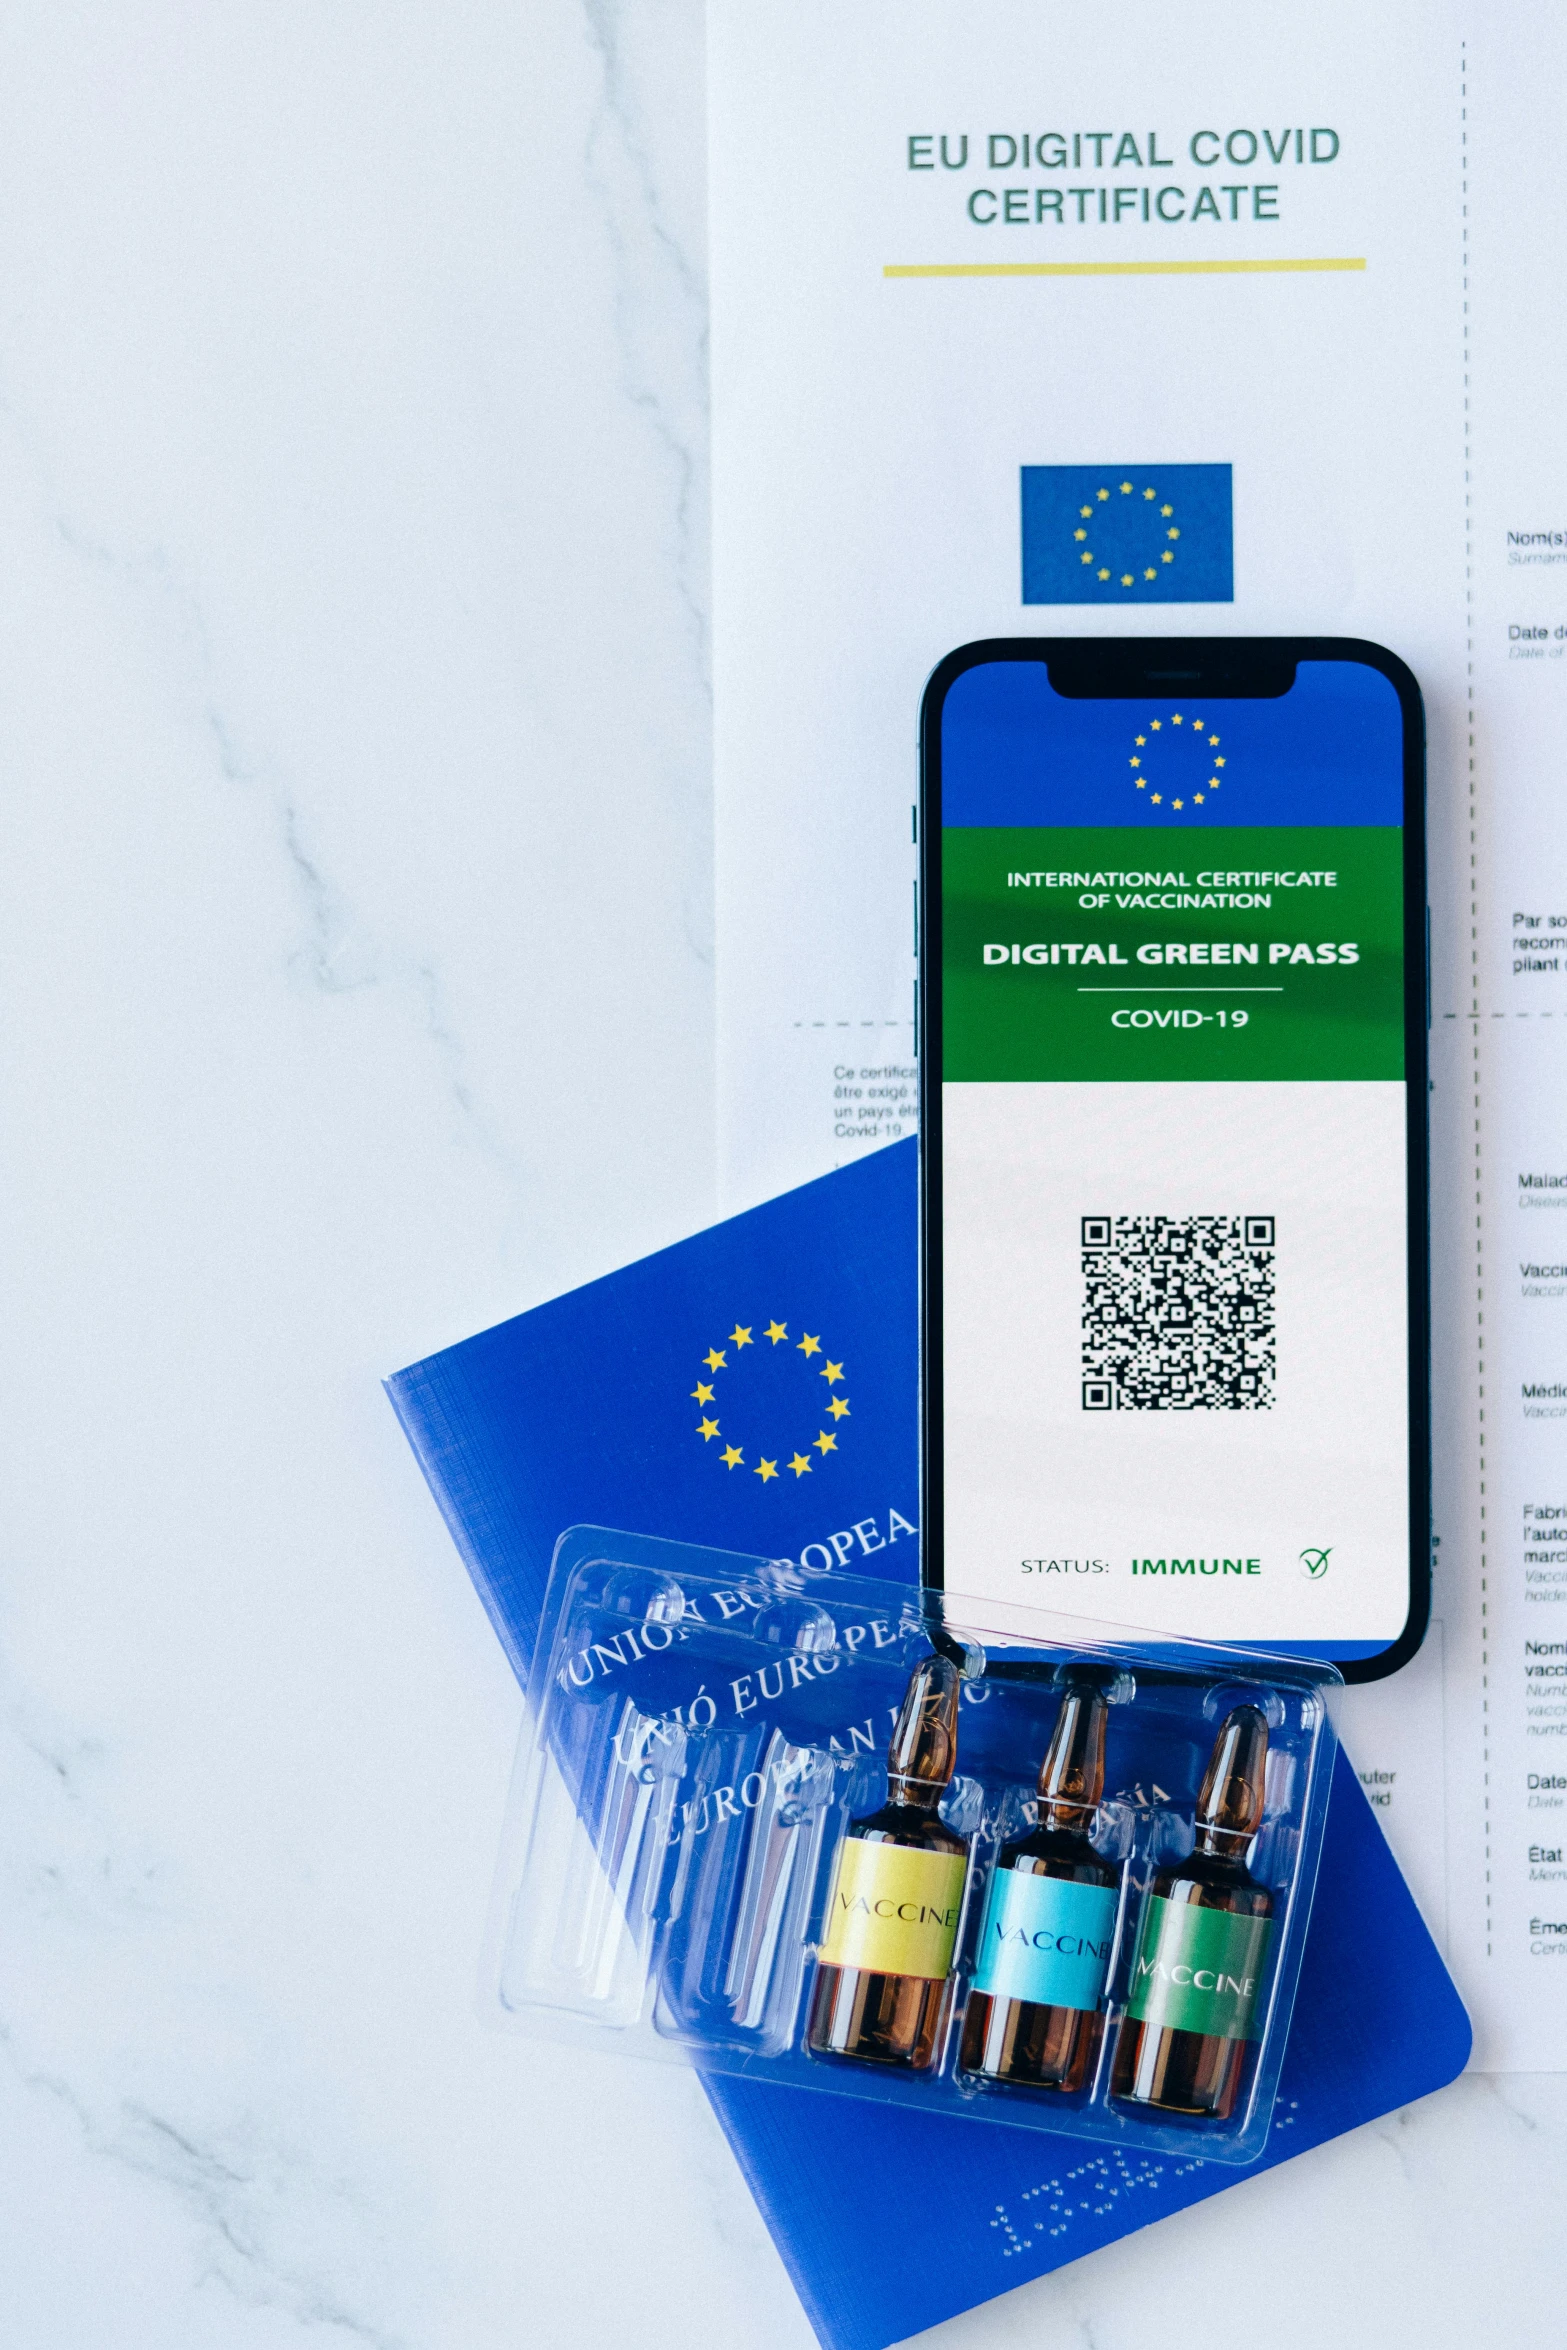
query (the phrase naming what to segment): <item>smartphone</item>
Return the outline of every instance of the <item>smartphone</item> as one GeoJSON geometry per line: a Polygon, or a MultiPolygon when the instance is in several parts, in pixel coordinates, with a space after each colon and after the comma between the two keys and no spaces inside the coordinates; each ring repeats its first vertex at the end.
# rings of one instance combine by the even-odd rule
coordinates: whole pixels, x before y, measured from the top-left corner
{"type": "Polygon", "coordinates": [[[998,640],[961,647],[938,666],[923,698],[919,832],[924,1581],[946,1594],[1333,1660],[1352,1681],[1391,1672],[1419,1647],[1429,1609],[1427,986],[1423,713],[1415,678],[1392,652],[1354,639],[998,640]]]}

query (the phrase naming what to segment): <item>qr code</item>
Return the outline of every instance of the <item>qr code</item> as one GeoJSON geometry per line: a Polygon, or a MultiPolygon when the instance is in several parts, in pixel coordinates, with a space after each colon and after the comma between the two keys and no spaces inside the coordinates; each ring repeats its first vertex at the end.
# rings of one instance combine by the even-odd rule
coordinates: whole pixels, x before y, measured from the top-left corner
{"type": "Polygon", "coordinates": [[[1275,1378],[1275,1221],[1271,1216],[1084,1216],[1080,1225],[1083,1273],[1083,1409],[1088,1410],[1266,1410],[1273,1406],[1275,1378]]]}

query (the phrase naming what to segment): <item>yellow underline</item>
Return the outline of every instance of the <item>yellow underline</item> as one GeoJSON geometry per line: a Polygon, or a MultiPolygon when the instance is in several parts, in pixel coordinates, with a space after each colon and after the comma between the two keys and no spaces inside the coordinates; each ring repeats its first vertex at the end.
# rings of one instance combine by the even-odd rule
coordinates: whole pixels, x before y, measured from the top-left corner
{"type": "Polygon", "coordinates": [[[884,278],[1068,277],[1221,274],[1260,274],[1363,271],[1368,267],[1364,256],[1285,259],[1100,262],[981,263],[912,265],[884,265],[884,278]]]}

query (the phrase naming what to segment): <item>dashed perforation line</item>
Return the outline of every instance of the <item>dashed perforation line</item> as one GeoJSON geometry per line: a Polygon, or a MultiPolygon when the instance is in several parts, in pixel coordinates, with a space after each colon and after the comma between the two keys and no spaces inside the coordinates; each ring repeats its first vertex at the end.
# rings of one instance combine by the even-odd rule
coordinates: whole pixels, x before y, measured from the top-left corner
{"type": "Polygon", "coordinates": [[[1466,693],[1471,941],[1471,1059],[1476,1305],[1475,1335],[1478,1485],[1478,1546],[1481,1604],[1482,1760],[1486,1956],[1492,1956],[1492,1939],[1487,1478],[1485,1408],[1484,1246],[1481,1033],[1479,946],[1480,902],[1474,696],[1474,633],[1472,517],[1467,99],[1467,44],[1461,44],[1461,127],[1463,406],[1466,667],[1466,693]]]}

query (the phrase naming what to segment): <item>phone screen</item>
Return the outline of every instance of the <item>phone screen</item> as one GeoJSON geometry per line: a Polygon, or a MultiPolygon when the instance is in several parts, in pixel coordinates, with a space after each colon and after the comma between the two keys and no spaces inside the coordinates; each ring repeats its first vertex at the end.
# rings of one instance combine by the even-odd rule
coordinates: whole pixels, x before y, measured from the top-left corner
{"type": "Polygon", "coordinates": [[[1363,1663],[1412,1646],[1425,1628],[1424,907],[1418,694],[1402,665],[1372,648],[1256,648],[1261,690],[1248,692],[1246,648],[1167,648],[1157,670],[1149,646],[1098,648],[1088,690],[1062,647],[975,647],[942,666],[927,701],[923,908],[927,1543],[947,1591],[1363,1663]]]}

